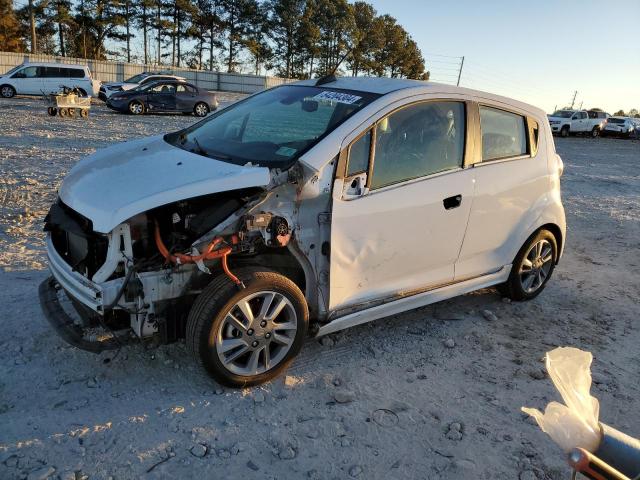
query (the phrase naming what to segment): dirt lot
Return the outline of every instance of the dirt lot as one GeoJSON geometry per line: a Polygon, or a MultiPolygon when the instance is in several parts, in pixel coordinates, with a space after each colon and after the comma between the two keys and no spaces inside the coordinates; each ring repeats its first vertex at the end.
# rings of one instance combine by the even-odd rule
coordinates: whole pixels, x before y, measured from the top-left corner
{"type": "Polygon", "coordinates": [[[310,340],[286,378],[250,391],[222,389],[193,365],[182,343],[153,349],[129,346],[111,363],[102,362],[111,355],[96,356],[69,347],[49,329],[37,303],[37,285],[47,276],[40,223],[63,176],[80,157],[116,141],[177,129],[194,121],[193,117],[173,116],[131,117],[112,113],[103,106],[94,107],[89,121],[48,119],[42,105],[32,99],[14,99],[0,103],[0,318],[3,334],[0,340],[0,478],[124,479],[133,478],[333,478],[400,479],[565,479],[569,474],[559,450],[519,410],[524,405],[541,408],[557,395],[543,372],[543,353],[559,345],[572,345],[594,352],[594,393],[600,400],[602,421],[640,436],[640,362],[638,356],[640,303],[640,141],[572,138],[555,141],[567,167],[562,186],[569,227],[566,253],[546,291],[533,302],[506,303],[491,289],[352,329],[319,342],[310,340]]]}

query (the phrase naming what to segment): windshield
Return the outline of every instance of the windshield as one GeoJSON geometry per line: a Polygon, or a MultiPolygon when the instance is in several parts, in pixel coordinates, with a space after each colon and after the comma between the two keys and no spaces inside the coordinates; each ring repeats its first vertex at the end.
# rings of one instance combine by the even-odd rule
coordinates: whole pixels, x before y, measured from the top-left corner
{"type": "Polygon", "coordinates": [[[551,115],[554,117],[566,118],[570,118],[573,114],[575,112],[566,110],[559,110],[561,111],[557,111],[551,115]]]}
{"type": "Polygon", "coordinates": [[[283,168],[289,166],[298,158],[349,117],[377,98],[377,94],[317,87],[289,85],[271,89],[241,101],[182,131],[164,137],[168,142],[192,152],[243,165],[249,162],[263,166],[283,168]]]}
{"type": "Polygon", "coordinates": [[[125,83],[138,83],[148,76],[146,73],[141,73],[129,78],[130,79],[125,80],[125,83]]]}
{"type": "Polygon", "coordinates": [[[9,75],[13,73],[24,66],[24,64],[22,64],[15,67],[14,67],[3,74],[2,75],[4,76],[9,75]]]}

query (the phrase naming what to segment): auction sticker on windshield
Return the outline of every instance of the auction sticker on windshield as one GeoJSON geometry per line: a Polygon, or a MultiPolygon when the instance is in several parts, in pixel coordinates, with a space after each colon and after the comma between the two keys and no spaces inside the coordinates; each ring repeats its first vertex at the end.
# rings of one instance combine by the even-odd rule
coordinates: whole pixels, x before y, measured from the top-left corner
{"type": "Polygon", "coordinates": [[[331,91],[324,91],[312,97],[313,100],[322,101],[332,101],[340,103],[348,104],[352,104],[362,99],[362,97],[350,94],[343,93],[331,91]]]}

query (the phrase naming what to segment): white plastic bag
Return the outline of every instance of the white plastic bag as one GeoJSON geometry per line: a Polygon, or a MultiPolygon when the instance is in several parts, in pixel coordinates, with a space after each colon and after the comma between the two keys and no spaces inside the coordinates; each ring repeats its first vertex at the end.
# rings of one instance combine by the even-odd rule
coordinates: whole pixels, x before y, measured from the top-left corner
{"type": "Polygon", "coordinates": [[[546,432],[566,453],[579,446],[593,453],[599,446],[601,439],[601,434],[598,421],[599,413],[599,401],[590,395],[591,379],[590,366],[593,358],[591,354],[572,347],[559,347],[546,354],[546,368],[554,384],[562,396],[564,403],[550,402],[543,413],[536,409],[522,407],[522,411],[534,417],[541,429],[546,432]]]}

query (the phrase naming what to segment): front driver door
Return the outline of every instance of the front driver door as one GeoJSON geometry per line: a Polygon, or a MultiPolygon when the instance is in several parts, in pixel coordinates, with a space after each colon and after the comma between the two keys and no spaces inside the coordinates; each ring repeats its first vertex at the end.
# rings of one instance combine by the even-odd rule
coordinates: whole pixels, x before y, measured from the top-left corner
{"type": "Polygon", "coordinates": [[[147,104],[149,111],[171,111],[175,110],[176,98],[176,89],[175,84],[169,83],[160,83],[150,88],[147,92],[147,104]]]}
{"type": "Polygon", "coordinates": [[[31,66],[27,66],[12,75],[11,79],[17,79],[14,84],[18,94],[41,95],[43,88],[43,73],[44,67],[31,66]]]}
{"type": "Polygon", "coordinates": [[[370,301],[415,293],[452,282],[454,278],[454,266],[459,254],[466,228],[474,191],[474,173],[472,168],[464,169],[465,146],[467,139],[465,103],[456,101],[427,101],[406,106],[383,118],[348,147],[347,164],[338,172],[333,191],[330,261],[330,311],[370,301]]]}

